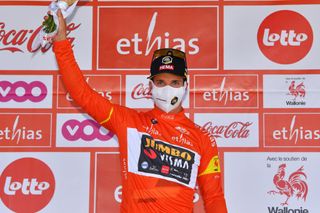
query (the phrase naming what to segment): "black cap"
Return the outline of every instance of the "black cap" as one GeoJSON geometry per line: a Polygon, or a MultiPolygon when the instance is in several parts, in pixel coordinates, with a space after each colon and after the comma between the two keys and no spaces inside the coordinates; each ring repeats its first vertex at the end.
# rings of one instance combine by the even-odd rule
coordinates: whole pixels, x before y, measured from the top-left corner
{"type": "Polygon", "coordinates": [[[187,67],[186,62],[185,53],[179,50],[170,48],[163,48],[165,49],[160,49],[155,51],[153,57],[150,70],[150,76],[147,78],[151,78],[157,75],[163,73],[168,73],[184,77],[186,78],[187,76],[187,67]]]}

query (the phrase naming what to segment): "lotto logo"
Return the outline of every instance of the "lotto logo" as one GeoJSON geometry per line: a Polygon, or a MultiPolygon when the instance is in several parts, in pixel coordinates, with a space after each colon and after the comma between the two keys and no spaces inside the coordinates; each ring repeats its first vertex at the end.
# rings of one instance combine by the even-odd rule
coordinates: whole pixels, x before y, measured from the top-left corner
{"type": "Polygon", "coordinates": [[[6,177],[4,188],[4,193],[7,195],[16,195],[16,192],[20,190],[22,194],[27,195],[31,194],[32,195],[41,195],[43,191],[47,190],[50,186],[51,185],[47,182],[40,182],[40,184],[37,180],[37,178],[32,178],[30,181],[28,178],[24,178],[22,182],[22,183],[18,181],[12,181],[12,177],[6,177]]]}
{"type": "Polygon", "coordinates": [[[67,140],[71,141],[75,141],[81,139],[87,141],[91,141],[95,139],[98,139],[102,141],[106,141],[111,139],[114,135],[112,132],[103,133],[101,129],[103,129],[103,127],[98,124],[98,123],[94,121],[89,119],[81,121],[76,120],[72,119],[65,122],[62,127],[62,134],[67,140]]]}
{"type": "Polygon", "coordinates": [[[51,200],[55,190],[55,179],[53,174],[50,168],[43,162],[37,159],[33,158],[21,158],[9,164],[4,170],[1,175],[0,180],[0,193],[1,199],[5,206],[11,210],[15,212],[36,212],[44,208],[51,200]]]}
{"type": "Polygon", "coordinates": [[[0,81],[0,102],[7,102],[11,100],[13,100],[17,102],[25,102],[26,100],[30,100],[30,101],[35,103],[40,102],[46,98],[47,94],[47,89],[46,85],[39,81],[33,81],[29,83],[23,81],[19,81],[12,83],[8,81],[0,81]]]}
{"type": "Polygon", "coordinates": [[[307,55],[311,48],[313,41],[313,32],[309,22],[304,16],[296,12],[287,10],[282,10],[273,13],[266,17],[261,24],[259,28],[257,36],[258,42],[259,47],[263,54],[270,60],[276,63],[283,64],[292,64],[297,62],[302,59],[307,55]]]}

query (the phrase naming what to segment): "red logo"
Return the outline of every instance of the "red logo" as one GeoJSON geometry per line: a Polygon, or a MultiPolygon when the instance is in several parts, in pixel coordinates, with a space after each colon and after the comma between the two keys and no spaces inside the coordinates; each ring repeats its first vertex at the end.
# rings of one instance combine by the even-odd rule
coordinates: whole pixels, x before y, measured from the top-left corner
{"type": "Polygon", "coordinates": [[[168,47],[179,49],[187,53],[188,62],[195,68],[209,68],[214,69],[218,67],[217,52],[218,48],[217,41],[218,12],[216,7],[209,6],[203,7],[171,7],[162,8],[155,6],[152,8],[137,7],[127,8],[115,8],[111,7],[99,9],[99,35],[98,66],[100,69],[137,68],[149,68],[151,56],[156,49],[168,47]],[[119,26],[112,28],[107,26],[119,26]],[[194,29],[202,29],[201,32],[194,29]]]}
{"type": "Polygon", "coordinates": [[[163,165],[161,168],[161,173],[164,174],[169,174],[170,170],[170,167],[168,166],[163,165]]]}
{"type": "Polygon", "coordinates": [[[240,108],[252,108],[257,107],[258,103],[258,92],[257,83],[258,81],[257,76],[253,76],[245,75],[241,76],[233,75],[235,76],[207,75],[195,75],[195,91],[194,95],[195,99],[195,108],[217,108],[221,107],[240,108]]]}
{"type": "Polygon", "coordinates": [[[149,86],[150,85],[146,85],[142,83],[140,83],[134,87],[132,92],[131,93],[131,98],[136,100],[139,99],[150,99],[152,98],[151,89],[149,86]]]}
{"type": "Polygon", "coordinates": [[[220,137],[229,138],[248,138],[250,134],[250,129],[247,128],[252,125],[252,122],[243,122],[237,121],[239,122],[233,122],[228,125],[220,125],[222,126],[215,125],[211,122],[208,122],[204,124],[202,128],[208,132],[212,136],[216,138],[222,138],[220,137]]]}
{"type": "Polygon", "coordinates": [[[289,114],[265,114],[264,116],[265,134],[264,138],[266,146],[276,146],[293,147],[302,146],[311,147],[320,146],[320,114],[299,114],[295,115],[289,114]]]}
{"type": "Polygon", "coordinates": [[[55,179],[53,174],[50,168],[43,162],[37,159],[33,158],[23,158],[16,160],[7,166],[2,173],[0,179],[0,193],[2,202],[11,210],[15,212],[36,212],[44,208],[50,201],[54,193],[55,187],[55,179]]]}
{"type": "Polygon", "coordinates": [[[288,89],[289,89],[289,94],[293,96],[294,96],[294,101],[297,97],[301,97],[304,98],[306,94],[305,87],[303,82],[296,84],[296,82],[295,81],[291,81],[291,83],[288,89]]]}
{"type": "MultiPolygon", "coordinates": [[[[35,47],[34,44],[39,33],[41,29],[41,26],[36,29],[22,29],[18,30],[12,29],[6,29],[6,25],[4,22],[0,22],[0,51],[9,51],[13,53],[18,52],[24,52],[22,46],[26,44],[27,46],[27,51],[31,53],[37,52],[40,48],[43,53],[48,51],[51,47],[51,45],[47,45],[43,48],[39,47],[35,47]]],[[[73,31],[80,27],[81,24],[75,25],[77,24],[71,23],[67,25],[67,35],[68,35],[73,31]]],[[[73,37],[69,37],[68,39],[72,42],[73,42],[75,38],[73,37]]]]}
{"type": "Polygon", "coordinates": [[[0,140],[1,142],[0,147],[37,147],[50,146],[51,142],[51,134],[50,136],[51,128],[51,114],[0,114],[1,119],[0,126],[0,140]]]}
{"type": "Polygon", "coordinates": [[[293,11],[286,10],[282,10],[273,13],[264,19],[259,28],[257,36],[258,42],[259,47],[263,54],[270,60],[276,63],[283,64],[292,64],[297,62],[302,59],[307,55],[311,48],[313,41],[313,32],[309,22],[305,17],[298,13],[293,11]]]}
{"type": "Polygon", "coordinates": [[[157,155],[154,150],[150,149],[144,149],[144,154],[151,159],[156,159],[157,157],[157,155]]]}
{"type": "Polygon", "coordinates": [[[278,169],[278,172],[274,175],[273,182],[276,187],[279,190],[272,190],[267,193],[274,195],[276,194],[285,195],[286,199],[284,203],[281,203],[282,206],[287,205],[288,205],[288,201],[290,198],[295,196],[298,199],[303,199],[305,202],[307,197],[308,191],[308,186],[306,182],[307,176],[304,171],[303,166],[302,166],[294,172],[289,175],[289,177],[285,178],[286,172],[286,164],[281,164],[278,169]]]}

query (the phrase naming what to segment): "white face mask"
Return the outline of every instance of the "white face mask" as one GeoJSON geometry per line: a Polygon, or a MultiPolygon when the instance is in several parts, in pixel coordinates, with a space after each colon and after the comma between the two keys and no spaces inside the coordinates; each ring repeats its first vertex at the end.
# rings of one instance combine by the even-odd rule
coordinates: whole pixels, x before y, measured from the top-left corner
{"type": "Polygon", "coordinates": [[[186,89],[187,83],[184,83],[184,86],[178,88],[174,88],[168,85],[164,87],[156,87],[152,81],[151,82],[153,86],[152,89],[152,96],[156,106],[167,113],[178,107],[184,98],[186,93],[186,89]]]}

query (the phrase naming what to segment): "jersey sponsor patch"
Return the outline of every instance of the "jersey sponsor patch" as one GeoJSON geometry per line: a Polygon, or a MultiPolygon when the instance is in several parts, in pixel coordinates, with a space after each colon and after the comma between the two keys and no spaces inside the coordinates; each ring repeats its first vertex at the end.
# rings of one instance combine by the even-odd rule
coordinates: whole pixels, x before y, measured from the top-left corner
{"type": "Polygon", "coordinates": [[[146,133],[138,132],[137,129],[128,128],[128,163],[129,165],[128,170],[133,173],[141,175],[155,177],[182,184],[191,188],[195,187],[197,173],[200,160],[200,155],[192,150],[179,146],[170,144],[170,143],[156,139],[146,133]]]}
{"type": "Polygon", "coordinates": [[[200,176],[208,174],[219,173],[221,172],[219,160],[218,156],[214,156],[210,161],[206,169],[200,174],[198,175],[200,176]]]}

